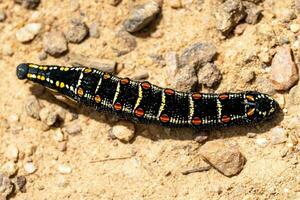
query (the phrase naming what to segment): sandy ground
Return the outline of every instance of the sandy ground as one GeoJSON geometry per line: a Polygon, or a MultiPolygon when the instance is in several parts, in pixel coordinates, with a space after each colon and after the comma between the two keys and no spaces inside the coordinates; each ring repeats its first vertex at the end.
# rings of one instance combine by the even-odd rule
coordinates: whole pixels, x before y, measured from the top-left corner
{"type": "Polygon", "coordinates": [[[92,58],[110,59],[124,66],[117,75],[131,77],[139,71],[148,71],[149,81],[162,87],[169,86],[168,75],[165,69],[164,58],[168,52],[174,51],[179,54],[186,48],[197,42],[210,42],[216,46],[218,54],[215,63],[223,76],[220,84],[211,89],[203,87],[203,91],[213,92],[255,90],[268,93],[283,101],[288,101],[290,95],[288,90],[280,93],[272,89],[268,80],[270,63],[264,64],[257,55],[262,52],[273,52],[276,46],[281,46],[280,41],[287,40],[293,50],[296,64],[298,60],[298,48],[293,46],[298,39],[297,34],[289,29],[290,25],[300,23],[299,16],[287,22],[281,22],[275,13],[277,9],[286,8],[297,14],[292,1],[283,1],[266,0],[259,5],[263,8],[263,18],[256,25],[245,24],[245,31],[240,35],[234,34],[226,38],[215,28],[216,21],[214,15],[216,8],[221,2],[216,0],[194,1],[182,1],[182,8],[172,9],[168,0],[162,4],[162,15],[150,32],[136,36],[137,48],[122,56],[117,56],[113,49],[114,35],[135,5],[145,2],[124,0],[117,6],[111,6],[107,0],[89,1],[78,0],[79,8],[72,8],[77,1],[57,0],[42,1],[36,10],[29,10],[9,0],[1,0],[0,7],[7,15],[5,22],[0,22],[0,75],[0,125],[0,167],[11,161],[17,172],[10,177],[23,176],[27,179],[26,192],[15,191],[10,198],[15,199],[211,199],[300,199],[299,148],[291,137],[298,134],[299,129],[289,127],[289,122],[293,120],[297,123],[300,107],[282,106],[286,109],[283,118],[253,127],[240,127],[210,131],[207,142],[216,141],[237,145],[247,161],[242,171],[231,179],[212,169],[208,171],[183,175],[182,171],[208,165],[199,156],[202,144],[194,141],[194,130],[170,130],[155,126],[136,125],[135,138],[127,144],[117,140],[113,140],[109,137],[111,128],[117,121],[110,116],[98,113],[84,107],[70,108],[52,97],[49,92],[35,92],[41,106],[56,110],[62,109],[67,118],[64,123],[54,127],[46,127],[42,122],[27,115],[24,107],[32,93],[32,89],[41,90],[28,82],[18,80],[15,74],[15,67],[22,62],[65,65],[69,63],[73,55],[82,55],[92,58]],[[69,44],[69,52],[58,58],[48,56],[46,60],[40,61],[39,56],[43,50],[43,33],[54,29],[64,31],[70,19],[79,17],[87,24],[99,23],[100,38],[89,37],[80,44],[69,44]],[[42,29],[32,41],[25,44],[17,41],[15,32],[29,22],[43,23],[42,29]],[[74,135],[63,134],[63,140],[55,139],[57,129],[61,129],[65,124],[73,123],[71,111],[79,115],[75,121],[83,130],[78,134],[74,135]],[[275,127],[282,127],[286,134],[286,140],[277,144],[273,144],[271,130],[275,127]],[[246,82],[243,77],[254,71],[256,78],[251,82],[246,82]],[[31,174],[24,168],[27,163],[33,163],[36,169],[31,174]],[[19,150],[17,158],[12,158],[8,155],[11,148],[19,150]],[[162,55],[162,63],[152,59],[162,55]],[[12,52],[6,53],[2,50],[8,46],[12,52]],[[266,141],[266,145],[260,145],[260,139],[266,141]]]}

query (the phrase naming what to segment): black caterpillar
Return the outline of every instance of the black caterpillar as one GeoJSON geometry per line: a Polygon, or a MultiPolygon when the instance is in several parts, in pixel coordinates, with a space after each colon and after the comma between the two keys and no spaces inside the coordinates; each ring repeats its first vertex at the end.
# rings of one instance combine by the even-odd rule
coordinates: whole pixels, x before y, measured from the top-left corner
{"type": "Polygon", "coordinates": [[[142,82],[134,81],[127,78],[120,78],[111,74],[92,68],[80,67],[66,67],[50,65],[39,65],[28,63],[24,63],[17,66],[17,77],[20,79],[28,79],[60,93],[76,101],[92,107],[99,111],[105,111],[114,113],[123,118],[129,118],[136,122],[145,123],[152,123],[170,127],[191,127],[199,129],[214,127],[220,127],[243,124],[257,123],[270,118],[279,110],[278,103],[268,95],[252,91],[248,91],[240,93],[225,93],[219,94],[179,92],[168,88],[165,89],[154,85],[146,81],[142,82]]]}

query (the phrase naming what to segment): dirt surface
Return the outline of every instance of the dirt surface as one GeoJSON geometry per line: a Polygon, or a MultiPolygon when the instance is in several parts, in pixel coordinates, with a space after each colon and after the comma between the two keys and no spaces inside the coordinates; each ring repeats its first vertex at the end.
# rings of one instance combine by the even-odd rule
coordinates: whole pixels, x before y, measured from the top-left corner
{"type": "MultiPolygon", "coordinates": [[[[171,1],[161,2],[161,9],[150,25],[135,33],[128,33],[131,39],[125,40],[126,52],[119,50],[118,35],[124,21],[135,7],[148,1],[123,0],[118,5],[112,5],[114,1],[104,0],[85,1],[81,0],[44,0],[33,10],[9,0],[0,0],[0,10],[6,17],[0,24],[0,159],[0,171],[12,181],[18,177],[25,177],[27,182],[23,189],[15,188],[6,198],[17,199],[300,199],[299,132],[299,106],[300,88],[296,85],[290,90],[277,92],[269,81],[272,61],[277,48],[287,44],[292,49],[294,63],[298,66],[299,54],[300,13],[296,10],[299,3],[289,0],[283,1],[267,0],[255,4],[262,9],[261,18],[252,24],[241,20],[233,24],[232,30],[223,34],[216,27],[217,22],[215,16],[219,7],[224,1],[216,0],[193,0],[171,1]],[[173,51],[179,55],[187,48],[198,42],[213,44],[218,52],[213,61],[222,76],[221,80],[210,88],[199,84],[202,92],[215,92],[255,90],[273,95],[279,102],[283,110],[282,115],[271,121],[251,127],[239,127],[209,131],[206,143],[219,142],[228,147],[234,146],[244,157],[240,172],[228,177],[213,168],[207,171],[183,175],[183,171],[209,166],[202,160],[201,151],[207,145],[193,140],[199,133],[188,129],[178,130],[146,125],[135,125],[133,139],[126,143],[117,139],[111,135],[111,128],[120,122],[111,115],[102,114],[82,106],[71,107],[54,98],[51,93],[38,86],[17,79],[15,71],[17,64],[24,62],[46,64],[69,65],[78,58],[101,59],[118,62],[116,72],[121,77],[126,76],[130,78],[144,73],[148,81],[163,87],[171,87],[173,79],[168,72],[167,56],[173,51]],[[79,19],[88,26],[95,24],[99,31],[99,37],[91,34],[78,44],[69,42],[67,51],[56,57],[45,54],[44,39],[46,32],[57,31],[66,33],[72,19],[79,19]],[[54,122],[36,119],[28,115],[25,108],[34,96],[36,97],[39,109],[48,109],[42,113],[57,113],[61,119],[54,122]],[[33,38],[23,43],[17,38],[16,32],[29,23],[38,23],[42,25],[33,38]]],[[[42,118],[43,114],[38,110],[38,118],[42,118]]]]}

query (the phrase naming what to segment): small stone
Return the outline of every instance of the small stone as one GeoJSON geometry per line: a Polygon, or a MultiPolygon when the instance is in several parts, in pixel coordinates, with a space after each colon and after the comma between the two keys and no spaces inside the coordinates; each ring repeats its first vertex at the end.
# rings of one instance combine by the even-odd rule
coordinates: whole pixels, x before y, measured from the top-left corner
{"type": "Polygon", "coordinates": [[[25,104],[25,109],[27,113],[30,117],[32,117],[36,119],[40,119],[39,117],[39,113],[41,109],[41,107],[36,97],[34,96],[32,96],[28,98],[25,104]]]}
{"type": "Polygon", "coordinates": [[[117,6],[122,0],[108,0],[109,4],[113,6],[117,6]]]}
{"type": "Polygon", "coordinates": [[[81,126],[77,123],[79,122],[75,121],[65,126],[62,130],[63,132],[68,134],[71,135],[75,135],[80,133],[82,129],[81,130],[81,126]]]}
{"type": "Polygon", "coordinates": [[[234,30],[234,34],[237,35],[242,35],[247,27],[247,24],[238,24],[234,30]]]}
{"type": "Polygon", "coordinates": [[[39,5],[40,1],[41,0],[14,0],[15,3],[21,4],[24,8],[29,9],[34,9],[39,5]]]}
{"type": "Polygon", "coordinates": [[[12,114],[8,116],[10,117],[7,118],[7,122],[11,124],[16,123],[19,121],[19,116],[16,114],[12,114]]]}
{"type": "Polygon", "coordinates": [[[149,24],[155,17],[160,11],[160,5],[155,1],[151,1],[149,2],[139,6],[132,11],[129,16],[123,23],[123,25],[126,31],[132,33],[136,32],[140,30],[149,24]]]}
{"type": "Polygon", "coordinates": [[[24,193],[26,192],[26,183],[27,181],[25,176],[17,176],[15,181],[16,189],[21,192],[24,193]]]}
{"type": "Polygon", "coordinates": [[[198,84],[198,80],[194,67],[192,66],[187,65],[186,67],[180,68],[173,78],[170,83],[171,87],[176,89],[180,91],[187,92],[194,91],[195,88],[198,84]]]}
{"type": "Polygon", "coordinates": [[[132,35],[125,31],[121,31],[117,33],[114,40],[113,39],[112,47],[111,47],[117,54],[117,56],[121,56],[126,54],[132,51],[136,48],[137,44],[135,37],[132,36],[132,35]]]}
{"type": "Polygon", "coordinates": [[[45,123],[46,125],[51,126],[55,124],[55,123],[58,119],[58,117],[57,113],[53,112],[54,111],[48,108],[49,107],[45,107],[40,110],[39,114],[41,121],[45,123]]]}
{"type": "Polygon", "coordinates": [[[100,36],[99,28],[97,27],[100,26],[96,23],[92,23],[89,27],[89,33],[91,37],[95,38],[99,38],[100,36]]]}
{"type": "Polygon", "coordinates": [[[80,43],[87,37],[88,33],[88,29],[85,23],[78,19],[72,19],[67,31],[66,35],[66,39],[70,42],[73,43],[80,43]]]}
{"type": "Polygon", "coordinates": [[[290,26],[290,30],[295,33],[297,33],[300,29],[300,24],[291,24],[290,26]]]}
{"type": "Polygon", "coordinates": [[[208,136],[209,135],[201,134],[197,136],[196,136],[194,140],[195,141],[199,143],[204,143],[206,140],[207,142],[208,136]]]}
{"type": "Polygon", "coordinates": [[[60,128],[58,129],[56,129],[54,133],[53,137],[56,142],[60,142],[64,141],[64,136],[60,128]]]}
{"type": "Polygon", "coordinates": [[[41,62],[42,61],[47,59],[47,53],[44,51],[43,51],[38,54],[38,58],[41,62]]]}
{"type": "Polygon", "coordinates": [[[261,14],[263,10],[261,7],[257,6],[253,3],[245,1],[243,1],[243,4],[246,8],[245,13],[246,11],[247,15],[245,19],[245,21],[249,24],[256,24],[261,16],[261,14]]]}
{"type": "Polygon", "coordinates": [[[292,9],[288,8],[280,7],[282,8],[279,8],[274,11],[276,16],[281,22],[285,23],[289,23],[291,20],[296,19],[297,16],[296,15],[292,9]]]}
{"type": "Polygon", "coordinates": [[[73,66],[82,66],[99,69],[99,70],[110,73],[115,73],[117,62],[113,60],[103,59],[83,58],[77,57],[79,58],[76,58],[72,59],[71,64],[73,66]]]}
{"type": "Polygon", "coordinates": [[[0,199],[2,200],[6,200],[9,195],[13,192],[14,186],[10,179],[6,176],[0,173],[0,199]]]}
{"type": "Polygon", "coordinates": [[[198,82],[199,84],[203,84],[207,86],[208,87],[212,87],[218,83],[220,82],[221,78],[222,78],[221,73],[217,67],[213,64],[211,63],[207,63],[207,64],[200,68],[197,75],[198,77],[198,82]]]}
{"type": "Polygon", "coordinates": [[[258,135],[257,134],[252,132],[248,132],[247,135],[248,138],[254,138],[258,135]]]}
{"type": "Polygon", "coordinates": [[[120,122],[116,125],[112,127],[111,132],[111,134],[115,136],[118,139],[124,142],[128,142],[134,137],[135,133],[135,128],[133,123],[125,121],[121,121],[123,122],[120,122]]]}
{"type": "Polygon", "coordinates": [[[214,57],[215,57],[217,53],[217,49],[216,48],[213,44],[209,43],[203,43],[199,42],[185,49],[179,59],[180,63],[180,67],[182,67],[187,65],[194,66],[196,70],[197,69],[201,66],[202,66],[208,62],[212,61],[214,57]]]}
{"type": "Polygon", "coordinates": [[[7,56],[11,56],[15,53],[14,52],[12,48],[11,45],[6,43],[7,44],[3,44],[2,49],[2,51],[3,55],[7,56]]]}
{"type": "Polygon", "coordinates": [[[31,162],[28,162],[24,164],[24,170],[29,174],[33,174],[37,169],[35,165],[31,162]]]}
{"type": "Polygon", "coordinates": [[[165,61],[166,59],[167,72],[169,76],[173,77],[177,73],[179,65],[178,56],[176,52],[172,51],[170,52],[168,52],[166,56],[166,57],[165,61]]]}
{"type": "Polygon", "coordinates": [[[231,32],[238,23],[240,21],[245,18],[246,15],[245,8],[243,5],[241,0],[227,0],[217,8],[217,10],[216,15],[215,13],[217,23],[216,26],[219,31],[221,31],[222,34],[227,35],[231,32]]]}
{"type": "Polygon", "coordinates": [[[182,8],[182,5],[181,0],[169,0],[169,5],[170,3],[171,8],[178,9],[178,8],[182,8]]]}
{"type": "Polygon", "coordinates": [[[272,61],[271,70],[271,80],[273,85],[276,90],[287,90],[296,84],[299,78],[297,66],[295,64],[292,57],[291,50],[286,44],[285,46],[279,47],[272,61]]]}
{"type": "Polygon", "coordinates": [[[258,138],[256,139],[256,143],[259,147],[263,147],[263,148],[267,146],[268,144],[268,140],[265,138],[258,138]]]}
{"type": "Polygon", "coordinates": [[[53,32],[49,32],[45,33],[43,41],[44,49],[44,51],[53,56],[57,57],[61,55],[67,51],[68,49],[67,42],[63,33],[61,32],[55,31],[51,31],[53,32]]]}
{"type": "Polygon", "coordinates": [[[255,73],[252,71],[246,71],[240,75],[243,76],[241,78],[243,82],[248,83],[252,82],[255,78],[255,73]]]}
{"type": "Polygon", "coordinates": [[[23,43],[28,42],[34,39],[37,34],[39,33],[42,26],[40,23],[31,23],[29,24],[28,24],[23,27],[16,32],[16,36],[17,40],[23,43]]]}
{"type": "Polygon", "coordinates": [[[2,173],[7,176],[10,177],[16,174],[18,169],[17,165],[14,162],[10,161],[8,162],[7,162],[2,166],[1,167],[1,173],[2,173]]]}
{"type": "Polygon", "coordinates": [[[148,78],[149,76],[149,75],[148,71],[141,71],[137,73],[132,76],[132,79],[135,80],[144,80],[148,78]]]}
{"type": "Polygon", "coordinates": [[[1,22],[5,21],[6,17],[6,15],[4,11],[2,10],[0,10],[0,22],[1,22]]]}
{"type": "Polygon", "coordinates": [[[31,144],[28,145],[27,144],[24,150],[25,155],[28,156],[32,156],[34,152],[35,152],[37,147],[35,145],[31,144]]]}
{"type": "Polygon", "coordinates": [[[217,141],[212,141],[205,143],[201,148],[201,155],[204,161],[206,162],[213,167],[226,176],[230,177],[236,175],[242,170],[244,165],[245,165],[246,160],[245,158],[239,150],[237,146],[229,146],[224,143],[225,142],[217,141]]]}
{"type": "Polygon", "coordinates": [[[285,143],[287,141],[287,137],[286,133],[284,129],[280,127],[276,127],[272,129],[271,132],[271,142],[273,145],[285,143]]]}
{"type": "Polygon", "coordinates": [[[64,142],[60,142],[57,146],[58,150],[62,152],[66,151],[67,147],[67,144],[64,140],[64,142]]]}
{"type": "Polygon", "coordinates": [[[59,173],[64,174],[70,174],[72,172],[72,168],[70,166],[66,165],[59,165],[58,168],[59,173]]]}
{"type": "Polygon", "coordinates": [[[5,157],[9,159],[9,160],[16,161],[18,158],[19,151],[16,145],[12,144],[8,146],[5,152],[5,157]]]}

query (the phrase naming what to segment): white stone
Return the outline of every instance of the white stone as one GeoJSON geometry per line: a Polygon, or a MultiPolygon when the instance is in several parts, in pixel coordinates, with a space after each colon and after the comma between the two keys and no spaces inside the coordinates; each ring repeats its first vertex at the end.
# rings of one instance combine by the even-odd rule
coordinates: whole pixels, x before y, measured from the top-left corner
{"type": "Polygon", "coordinates": [[[9,177],[15,174],[16,174],[16,173],[18,169],[18,168],[14,162],[10,161],[8,162],[6,162],[1,168],[1,172],[8,176],[9,177]]]}
{"type": "Polygon", "coordinates": [[[118,139],[125,142],[128,142],[134,137],[135,133],[135,128],[133,123],[125,121],[119,123],[112,128],[111,133],[118,139]]]}
{"type": "Polygon", "coordinates": [[[34,39],[35,36],[39,33],[42,26],[40,23],[30,23],[19,29],[16,33],[16,37],[18,41],[23,42],[28,42],[34,39]]]}
{"type": "Polygon", "coordinates": [[[29,174],[33,174],[37,169],[37,167],[33,164],[35,163],[29,162],[28,162],[24,164],[24,170],[29,174]]]}
{"type": "Polygon", "coordinates": [[[64,165],[59,165],[58,167],[58,171],[62,174],[70,174],[72,172],[72,168],[70,166],[64,165]]]}
{"type": "Polygon", "coordinates": [[[257,138],[256,140],[256,144],[261,147],[266,147],[268,144],[269,143],[267,139],[265,138],[257,138]]]}
{"type": "Polygon", "coordinates": [[[6,158],[8,158],[10,160],[16,161],[18,158],[19,151],[16,145],[12,144],[8,146],[5,153],[6,158]]]}

